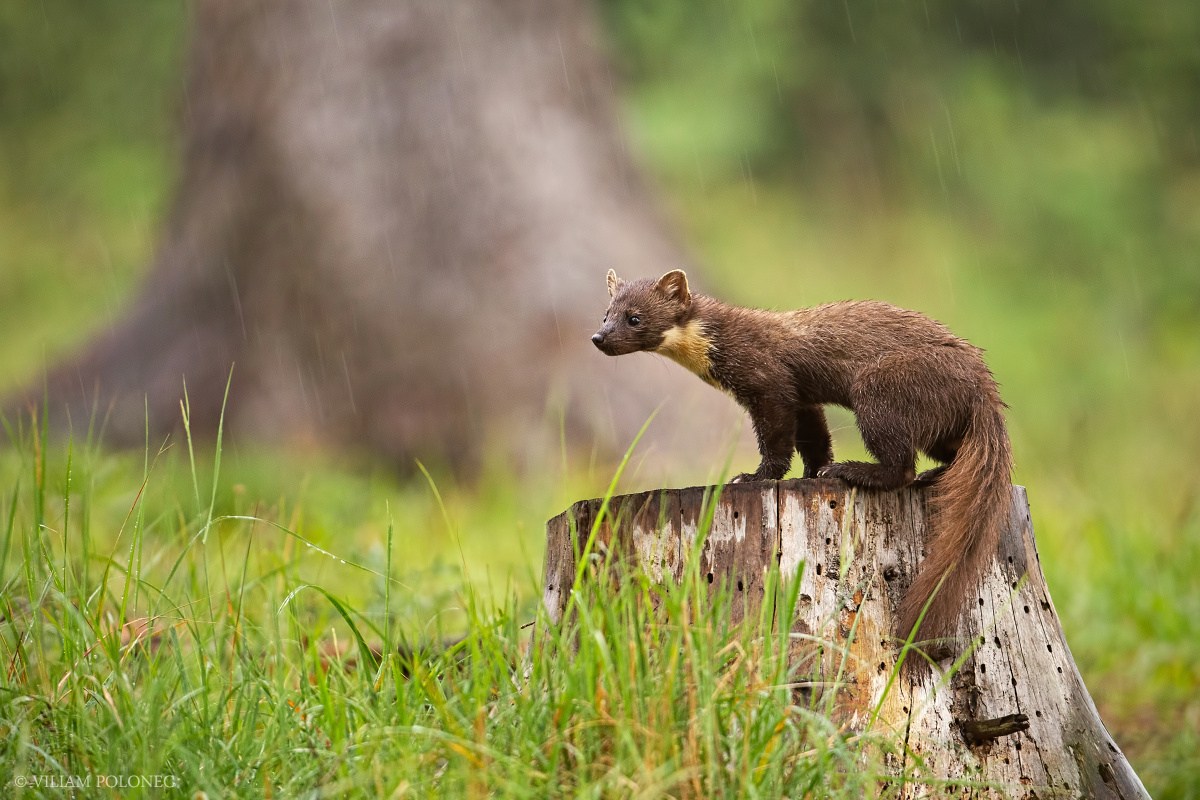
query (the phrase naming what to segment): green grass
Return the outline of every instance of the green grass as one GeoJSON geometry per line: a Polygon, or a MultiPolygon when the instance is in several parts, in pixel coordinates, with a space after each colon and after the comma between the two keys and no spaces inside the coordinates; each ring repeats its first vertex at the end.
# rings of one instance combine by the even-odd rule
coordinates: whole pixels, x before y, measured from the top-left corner
{"type": "Polygon", "coordinates": [[[660,585],[625,574],[614,593],[605,555],[586,559],[568,609],[569,624],[554,628],[538,615],[537,583],[529,579],[495,602],[462,580],[430,609],[421,598],[442,577],[409,560],[408,542],[447,526],[436,498],[423,515],[376,519],[372,543],[302,525],[285,505],[244,514],[215,481],[215,460],[202,459],[203,476],[179,447],[134,458],[106,455],[84,444],[47,452],[42,436],[26,433],[3,457],[4,500],[0,619],[0,783],[8,792],[40,779],[33,796],[69,796],[69,781],[127,780],[119,795],[231,796],[549,797],[874,796],[885,790],[881,760],[896,744],[876,735],[845,736],[820,709],[796,701],[787,627],[772,631],[773,603],[794,604],[799,582],[773,583],[758,623],[730,629],[727,594],[711,602],[695,551],[681,584],[660,585]],[[452,632],[466,636],[448,649],[414,658],[405,649],[452,632]],[[454,625],[437,621],[438,614],[457,606],[454,625]]]}
{"type": "MultiPolygon", "coordinates": [[[[358,742],[350,732],[395,727],[356,672],[318,668],[324,647],[356,648],[345,621],[322,591],[305,588],[280,610],[285,598],[300,585],[316,586],[338,599],[369,640],[433,641],[471,628],[493,632],[532,618],[536,606],[545,520],[575,499],[598,495],[610,476],[555,464],[519,479],[494,468],[472,487],[435,475],[441,506],[424,478],[404,481],[377,465],[256,450],[242,443],[225,446],[213,513],[225,519],[197,542],[213,494],[210,478],[194,486],[184,443],[174,442],[160,455],[109,453],[81,444],[37,449],[27,440],[0,452],[0,524],[12,528],[3,545],[5,709],[4,765],[31,770],[52,757],[79,767],[154,766],[157,753],[192,751],[191,786],[281,786],[337,786],[349,776],[453,774],[471,762],[431,735],[405,745],[358,742]],[[161,613],[155,647],[119,645],[123,624],[161,613]],[[288,699],[320,723],[307,727],[273,705],[288,699]],[[334,682],[342,692],[329,708],[311,682],[334,682]],[[291,760],[328,739],[332,744],[302,769],[291,760]],[[225,765],[209,784],[197,772],[208,760],[225,765]],[[372,722],[327,719],[366,708],[372,722]],[[63,693],[58,682],[84,678],[90,686],[63,693]],[[233,735],[252,708],[255,732],[233,735]],[[276,687],[289,674],[291,695],[276,687]],[[130,568],[143,579],[125,584],[130,568]]],[[[1131,289],[1131,276],[1118,270],[1093,274],[1090,283],[1050,271],[1029,285],[997,267],[1012,255],[934,213],[866,214],[805,200],[789,187],[763,182],[697,187],[677,178],[668,185],[685,232],[712,267],[698,286],[745,303],[796,305],[846,297],[876,297],[923,309],[986,348],[1007,400],[1020,481],[1029,488],[1042,562],[1072,651],[1105,721],[1156,799],[1200,795],[1200,594],[1194,575],[1200,562],[1199,453],[1200,340],[1131,289]]],[[[18,273],[39,286],[57,286],[54,302],[0,292],[22,314],[24,333],[4,361],[11,386],[38,361],[85,335],[80,322],[117,313],[87,284],[67,281],[87,232],[58,229],[37,240],[40,269],[18,273]]],[[[834,416],[837,452],[847,458],[861,451],[850,416],[834,416]]],[[[124,252],[119,270],[132,278],[151,248],[149,237],[124,252]]],[[[532,743],[508,738],[494,746],[533,765],[532,743]]],[[[481,646],[498,654],[519,646],[516,634],[481,646]]],[[[484,737],[510,736],[491,715],[484,718],[484,737]]],[[[198,454],[199,476],[211,475],[211,454],[198,454]]],[[[112,224],[121,239],[145,220],[112,224]]],[[[453,692],[460,713],[474,695],[453,692]]],[[[539,743],[554,737],[522,728],[539,743]]]]}
{"type": "MultiPolygon", "coordinates": [[[[51,444],[40,452],[27,439],[0,452],[0,524],[12,529],[3,544],[5,707],[4,765],[31,770],[54,758],[97,773],[120,764],[149,770],[172,753],[192,786],[306,786],[338,786],[350,776],[458,775],[464,781],[469,760],[432,734],[400,745],[355,740],[389,718],[357,672],[321,667],[323,648],[355,651],[354,639],[333,603],[317,589],[304,589],[280,610],[285,598],[300,585],[315,585],[340,601],[368,640],[435,641],[471,628],[495,635],[535,614],[545,519],[576,499],[598,494],[610,476],[557,465],[519,479],[493,468],[473,487],[436,475],[441,505],[424,479],[401,480],[377,465],[261,451],[242,443],[225,446],[213,513],[226,518],[197,541],[213,496],[211,478],[194,483],[183,442],[148,457],[51,444]],[[158,613],[156,647],[120,645],[122,625],[158,613]],[[308,727],[275,706],[289,700],[318,723],[308,727]],[[333,743],[301,767],[292,760],[326,741],[333,743]],[[209,784],[200,779],[199,764],[224,764],[209,784]],[[248,713],[256,728],[234,735],[248,713]]],[[[985,347],[1007,401],[1020,481],[1029,488],[1042,562],[1075,659],[1108,727],[1156,798],[1185,798],[1200,794],[1200,594],[1194,576],[1200,560],[1200,473],[1193,462],[1200,440],[1193,398],[1200,396],[1200,337],[1183,336],[1114,270],[1085,285],[1068,276],[1046,273],[1033,288],[995,268],[1003,260],[969,232],[936,215],[878,216],[822,206],[767,182],[695,189],[684,180],[670,185],[677,218],[713,268],[699,286],[743,302],[790,306],[846,297],[878,297],[925,310],[985,347]]],[[[20,304],[29,328],[6,361],[11,384],[35,361],[83,335],[64,310],[91,305],[83,320],[107,314],[88,285],[60,281],[55,302],[20,304]]],[[[70,267],[83,232],[40,238],[48,284],[70,267]]],[[[861,450],[849,415],[834,416],[836,451],[849,458],[861,450]]],[[[533,765],[532,743],[507,738],[492,745],[533,765]]],[[[498,730],[490,700],[483,737],[515,736],[508,721],[498,730]]],[[[481,645],[498,656],[520,646],[516,634],[481,645]]],[[[420,706],[411,684],[392,683],[396,694],[420,706]]],[[[422,716],[424,728],[475,732],[461,719],[453,730],[422,716]]],[[[199,453],[199,476],[211,475],[212,454],[199,453]]],[[[147,257],[149,239],[122,258],[147,257]]],[[[491,673],[492,683],[507,692],[513,680],[491,673]]],[[[459,714],[474,695],[454,692],[459,714]]],[[[598,793],[620,793],[592,775],[598,793]]],[[[523,727],[540,744],[553,734],[523,727]]],[[[639,773],[639,787],[664,777],[639,773]]]]}
{"type": "MultiPolygon", "coordinates": [[[[433,478],[402,482],[314,461],[301,467],[310,477],[296,486],[276,459],[222,451],[191,453],[186,442],[137,455],[106,453],[87,443],[48,447],[44,433],[24,430],[0,460],[0,637],[0,785],[18,788],[18,780],[120,777],[167,781],[167,795],[537,797],[888,796],[882,760],[899,745],[881,735],[846,737],[830,719],[829,708],[801,702],[788,686],[797,679],[768,602],[759,625],[729,628],[726,596],[712,602],[694,557],[679,585],[608,579],[603,555],[592,559],[568,614],[574,623],[555,630],[540,617],[541,510],[517,508],[519,496],[555,510],[583,491],[574,475],[553,488],[495,473],[469,491],[433,478]],[[449,649],[411,659],[408,649],[466,635],[449,649]],[[495,542],[520,543],[512,552],[499,552],[495,542]]],[[[1075,522],[1061,512],[1038,513],[1043,558],[1075,655],[1103,712],[1121,745],[1135,747],[1134,763],[1157,797],[1189,797],[1195,792],[1195,593],[1183,561],[1197,557],[1197,514],[1191,509],[1180,542],[1113,526],[1114,515],[1101,516],[1078,529],[1068,560],[1054,534],[1075,522]]],[[[776,586],[767,596],[790,608],[794,584],[776,586]]],[[[42,786],[32,796],[68,796],[68,789],[42,786]]],[[[164,789],[121,789],[120,795],[159,796],[164,789]]]]}
{"type": "MultiPolygon", "coordinates": [[[[800,719],[770,687],[780,668],[763,640],[757,676],[740,664],[729,685],[767,690],[762,700],[723,694],[690,754],[676,751],[690,683],[704,701],[728,673],[718,615],[696,618],[689,641],[678,616],[655,622],[655,632],[691,660],[670,665],[610,644],[642,641],[635,592],[587,618],[605,634],[554,678],[535,652],[529,679],[512,666],[537,608],[545,519],[578,498],[599,495],[611,475],[557,464],[519,478],[494,468],[472,487],[442,475],[403,481],[379,465],[225,444],[217,481],[211,451],[200,450],[192,470],[185,442],[153,443],[146,455],[40,443],[26,432],[0,444],[0,636],[3,660],[0,777],[55,765],[97,774],[169,770],[216,794],[290,795],[355,781],[373,796],[407,785],[419,797],[435,778],[450,796],[471,793],[474,773],[502,794],[526,778],[545,793],[652,794],[659,781],[726,780],[696,763],[732,745],[712,734],[738,707],[789,720],[779,745],[821,740],[819,718],[800,719]],[[346,668],[359,647],[334,597],[366,642],[433,641],[471,629],[472,669],[398,678],[395,669],[346,668]],[[574,775],[583,755],[611,772],[574,775]]],[[[1042,562],[1075,659],[1108,727],[1156,798],[1200,797],[1200,439],[1200,290],[1200,182],[1194,162],[1170,156],[1171,142],[1195,140],[1138,93],[1105,101],[1041,92],[1027,77],[971,55],[904,87],[904,58],[888,56],[885,100],[904,112],[872,153],[831,139],[794,140],[765,128],[761,115],[805,117],[806,106],[787,92],[789,67],[823,45],[838,68],[860,64],[871,39],[855,13],[862,45],[791,44],[785,27],[752,20],[677,42],[695,23],[692,6],[676,6],[677,20],[645,51],[666,60],[695,51],[672,70],[650,62],[628,91],[629,129],[656,172],[676,221],[707,270],[693,278],[697,288],[747,303],[786,307],[857,296],[885,299],[928,312],[984,348],[1003,388],[1021,483],[1028,487],[1042,562]],[[743,57],[725,48],[744,38],[743,57]]],[[[14,387],[119,317],[153,252],[171,194],[185,7],[166,3],[132,25],[122,3],[74,5],[57,1],[0,12],[11,43],[0,55],[5,108],[0,130],[13,169],[0,173],[0,391],[14,387]]],[[[822,762],[848,795],[865,787],[835,765],[860,745],[835,742],[822,762]]],[[[838,454],[862,454],[850,416],[834,416],[838,454]]],[[[761,794],[783,793],[785,766],[772,754],[761,794]]],[[[619,272],[646,273],[673,265],[628,265],[619,272]]],[[[597,312],[604,304],[602,276],[595,276],[597,312]]],[[[683,472],[663,477],[663,486],[690,480],[683,472]]]]}

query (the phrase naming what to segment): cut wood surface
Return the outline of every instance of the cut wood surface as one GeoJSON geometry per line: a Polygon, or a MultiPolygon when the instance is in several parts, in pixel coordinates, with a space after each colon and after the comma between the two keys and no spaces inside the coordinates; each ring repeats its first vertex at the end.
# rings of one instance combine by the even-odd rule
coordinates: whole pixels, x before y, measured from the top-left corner
{"type": "MultiPolygon", "coordinates": [[[[612,498],[597,533],[596,547],[620,552],[622,568],[643,570],[653,582],[679,579],[691,548],[702,540],[700,567],[714,589],[724,584],[733,595],[733,620],[752,618],[764,595],[764,575],[776,563],[786,577],[803,567],[797,603],[788,622],[793,633],[792,657],[829,690],[836,690],[839,720],[851,731],[865,730],[877,705],[881,710],[873,728],[891,730],[904,742],[906,753],[888,766],[919,779],[913,796],[1145,798],[1145,789],[1101,721],[1070,654],[1040,567],[1024,488],[1014,488],[1012,526],[1003,534],[994,560],[959,622],[958,643],[933,670],[907,670],[888,688],[900,651],[892,637],[893,615],[921,557],[926,531],[926,497],[923,489],[882,492],[855,490],[838,481],[795,480],[719,486],[710,534],[702,536],[705,504],[712,501],[716,487],[659,490],[612,498]]],[[[548,522],[543,601],[554,623],[562,619],[576,573],[576,555],[602,508],[601,500],[581,501],[548,522]]]]}

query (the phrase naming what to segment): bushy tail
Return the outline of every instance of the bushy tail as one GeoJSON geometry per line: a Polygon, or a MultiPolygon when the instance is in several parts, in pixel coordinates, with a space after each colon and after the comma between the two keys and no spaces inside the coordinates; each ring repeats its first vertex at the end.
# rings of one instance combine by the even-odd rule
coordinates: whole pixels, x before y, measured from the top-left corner
{"type": "Polygon", "coordinates": [[[984,570],[996,550],[1000,534],[1008,524],[1011,511],[1011,489],[1012,455],[998,396],[977,407],[956,457],[933,485],[927,554],[899,609],[897,636],[907,638],[924,611],[924,617],[913,641],[954,636],[958,617],[967,601],[972,599],[984,570]]]}

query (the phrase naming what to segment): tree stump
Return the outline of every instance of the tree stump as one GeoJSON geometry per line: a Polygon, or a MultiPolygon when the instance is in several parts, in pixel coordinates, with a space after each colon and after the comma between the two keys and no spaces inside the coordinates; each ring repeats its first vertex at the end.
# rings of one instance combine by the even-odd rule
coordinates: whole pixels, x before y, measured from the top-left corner
{"type": "MultiPolygon", "coordinates": [[[[733,594],[732,617],[753,619],[764,594],[764,574],[776,563],[785,577],[803,567],[797,603],[788,622],[792,631],[837,644],[821,657],[820,671],[831,676],[842,670],[836,706],[848,731],[864,730],[886,691],[875,726],[892,730],[904,743],[906,751],[887,766],[931,782],[923,791],[938,796],[1136,798],[1148,797],[1142,784],[1106,730],[1073,662],[1039,565],[1024,488],[1014,488],[1015,511],[975,597],[960,618],[958,636],[962,645],[931,670],[904,670],[888,689],[900,648],[891,635],[894,613],[921,557],[926,532],[926,495],[923,489],[880,492],[851,489],[839,481],[795,480],[721,486],[699,563],[714,588],[724,583],[733,594]],[[971,787],[947,789],[946,781],[970,781],[971,787]],[[949,669],[962,656],[958,670],[949,669]]],[[[704,504],[715,490],[699,487],[613,497],[597,534],[597,545],[634,555],[618,563],[644,571],[654,581],[678,580],[700,535],[704,504]]],[[[553,623],[561,619],[571,591],[579,547],[572,530],[586,538],[601,507],[601,500],[581,501],[548,522],[543,599],[553,623]]],[[[797,637],[792,658],[813,658],[812,639],[797,637]]]]}

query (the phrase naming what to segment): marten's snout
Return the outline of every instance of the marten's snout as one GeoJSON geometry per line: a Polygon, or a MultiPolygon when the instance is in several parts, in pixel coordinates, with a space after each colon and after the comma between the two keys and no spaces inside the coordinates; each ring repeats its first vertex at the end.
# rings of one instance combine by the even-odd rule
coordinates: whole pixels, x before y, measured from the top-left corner
{"type": "Polygon", "coordinates": [[[602,352],[610,356],[618,354],[614,350],[614,342],[608,336],[613,332],[603,327],[591,337],[591,342],[602,352]]]}
{"type": "Polygon", "coordinates": [[[590,339],[597,348],[607,355],[614,355],[611,351],[611,346],[607,343],[604,330],[602,329],[594,334],[590,339]]]}

